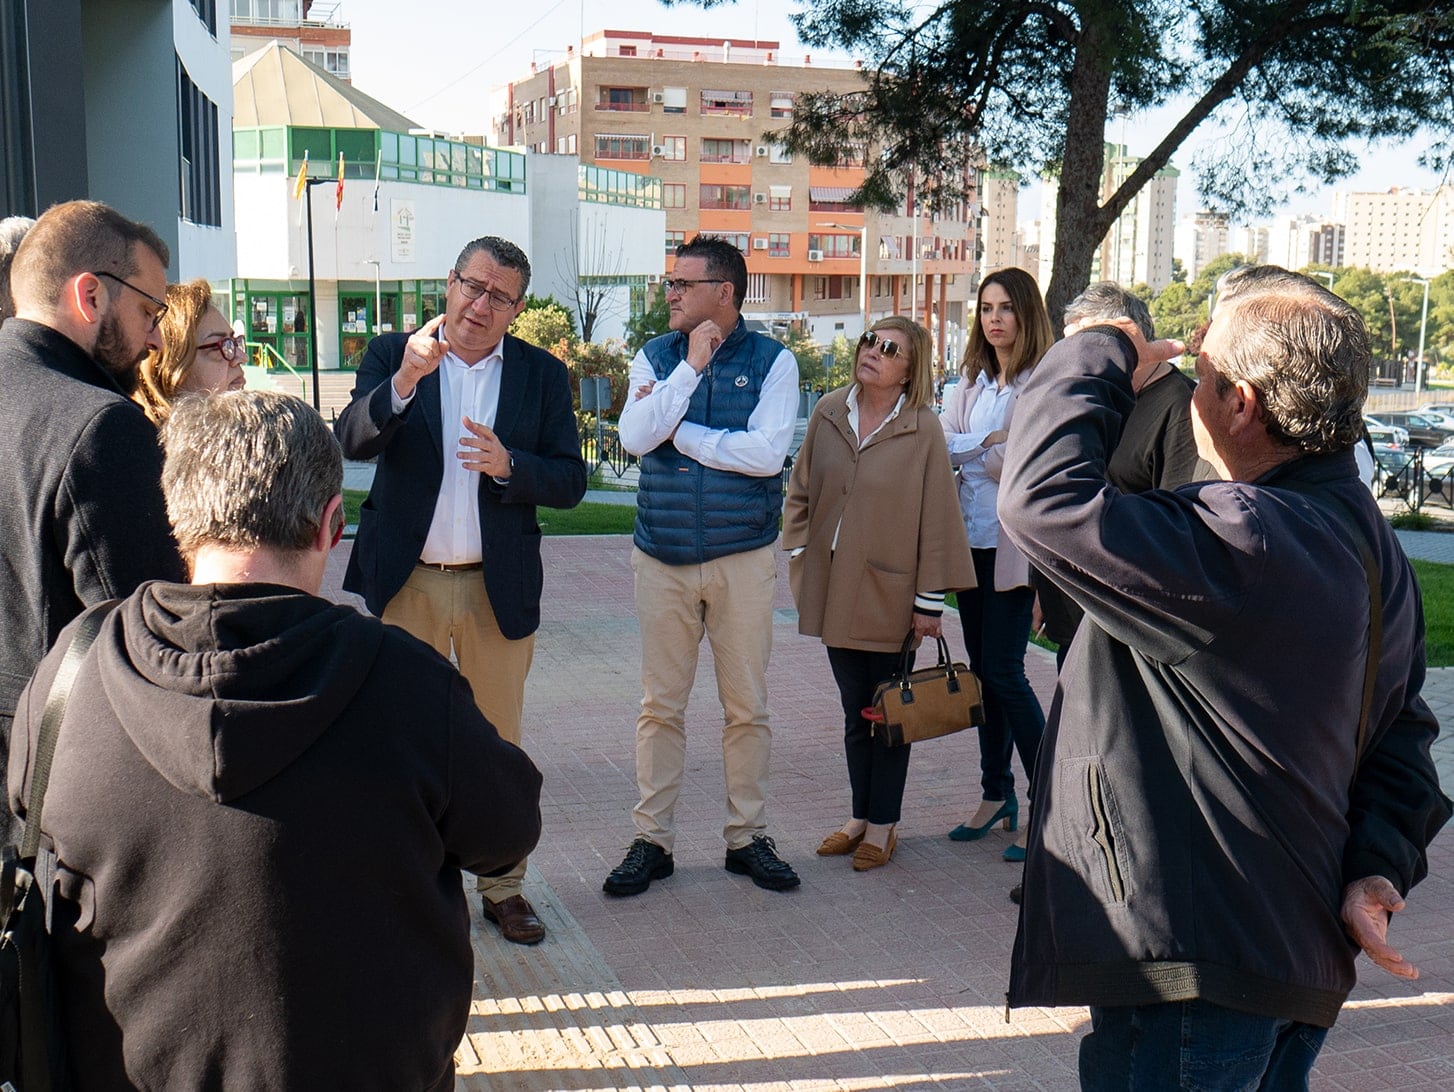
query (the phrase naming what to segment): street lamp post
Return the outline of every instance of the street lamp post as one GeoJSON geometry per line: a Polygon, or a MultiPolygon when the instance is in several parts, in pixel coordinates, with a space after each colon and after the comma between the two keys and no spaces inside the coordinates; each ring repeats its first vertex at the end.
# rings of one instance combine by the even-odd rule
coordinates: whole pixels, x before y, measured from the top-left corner
{"type": "Polygon", "coordinates": [[[1430,281],[1423,278],[1407,278],[1408,282],[1423,285],[1423,298],[1416,374],[1415,393],[1419,394],[1423,392],[1425,380],[1425,361],[1424,357],[1430,281]]]}
{"type": "Polygon", "coordinates": [[[863,321],[863,328],[866,332],[869,327],[869,300],[867,286],[867,222],[857,226],[833,223],[822,225],[829,228],[858,232],[860,239],[859,310],[863,321]]]}

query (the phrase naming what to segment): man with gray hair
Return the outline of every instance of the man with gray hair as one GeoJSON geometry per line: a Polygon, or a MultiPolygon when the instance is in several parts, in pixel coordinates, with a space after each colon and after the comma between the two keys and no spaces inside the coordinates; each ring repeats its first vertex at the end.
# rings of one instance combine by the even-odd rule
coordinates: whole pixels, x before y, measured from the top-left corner
{"type": "MultiPolygon", "coordinates": [[[[274,392],[240,391],[180,402],[164,428],[166,508],[191,570],[191,583],[150,582],[111,609],[75,679],[53,762],[41,823],[58,859],[53,946],[71,1074],[77,1087],[202,1088],[234,1076],[260,1088],[454,1088],[453,1056],[468,1020],[474,962],[459,869],[481,872],[508,868],[526,855],[538,839],[540,775],[522,751],[501,739],[476,708],[467,684],[436,652],[404,632],[318,596],[329,554],[343,530],[341,452],[319,415],[298,399],[274,392]]],[[[7,798],[23,815],[42,710],[74,626],[41,663],[17,710],[7,798]]]]}
{"type": "MultiPolygon", "coordinates": [[[[1213,476],[1210,466],[1199,459],[1190,421],[1190,403],[1194,385],[1170,361],[1158,361],[1139,367],[1130,379],[1137,398],[1106,468],[1109,482],[1125,493],[1138,493],[1153,489],[1171,489],[1213,476]]],[[[1129,319],[1148,342],[1155,338],[1153,319],[1144,301],[1112,281],[1092,284],[1070,302],[1064,313],[1064,336],[1069,337],[1083,328],[1129,319]]],[[[1057,643],[1057,668],[1063,665],[1083,613],[1073,600],[1038,569],[1031,568],[1031,583],[1036,592],[1035,629],[1057,643]]]]}
{"type": "Polygon", "coordinates": [[[0,219],[0,325],[14,314],[14,306],[10,288],[10,271],[15,253],[34,220],[28,217],[13,216],[0,219]]]}
{"type": "MultiPolygon", "coordinates": [[[[164,310],[168,248],[155,232],[97,201],[75,201],[51,207],[26,233],[9,272],[17,314],[0,327],[0,463],[8,469],[0,481],[0,748],[4,747],[17,695],[58,632],[86,606],[130,593],[147,578],[184,579],[185,573],[167,525],[160,487],[161,457],[154,428],[129,396],[141,360],[162,342],[156,327],[164,310]]],[[[0,807],[0,835],[13,834],[9,811],[0,807]]]]}
{"type": "Polygon", "coordinates": [[[1358,442],[1370,360],[1368,334],[1356,310],[1317,284],[1284,270],[1261,269],[1230,282],[1199,351],[1191,420],[1199,451],[1219,480],[1130,496],[1110,487],[1104,467],[1135,400],[1132,377],[1181,350],[1179,343],[1147,343],[1133,322],[1091,327],[1052,347],[1021,396],[1002,481],[1000,513],[1005,531],[1087,612],[1060,678],[1043,746],[1008,998],[1012,1006],[1090,1005],[1091,1029],[1079,1049],[1082,1088],[1305,1088],[1308,1072],[1355,979],[1356,950],[1396,975],[1413,979],[1419,972],[1387,941],[1389,917],[1427,871],[1427,846],[1451,814],[1429,752],[1439,725],[1420,695],[1425,668],[1423,615],[1413,570],[1357,473],[1351,448],[1358,442]]]}
{"type": "MultiPolygon", "coordinates": [[[[531,265],[519,246],[488,235],[465,245],[449,274],[445,311],[415,332],[383,334],[370,342],[349,404],[336,428],[348,458],[378,460],[343,587],[362,595],[371,612],[423,639],[446,657],[453,654],[481,710],[507,740],[520,743],[526,678],[532,662],[543,580],[537,507],[572,508],[584,495],[586,480],[566,366],[548,353],[506,333],[525,305],[531,265]]],[[[542,941],[546,929],[522,891],[525,863],[503,877],[478,879],[483,915],[511,942],[530,945],[542,941]]]]}

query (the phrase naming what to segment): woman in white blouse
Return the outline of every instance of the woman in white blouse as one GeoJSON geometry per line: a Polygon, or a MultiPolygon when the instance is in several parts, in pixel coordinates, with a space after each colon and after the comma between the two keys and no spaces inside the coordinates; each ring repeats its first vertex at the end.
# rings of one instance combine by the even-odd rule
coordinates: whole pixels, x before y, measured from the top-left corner
{"type": "MultiPolygon", "coordinates": [[[[1026,558],[1001,534],[996,509],[999,480],[1017,393],[1053,341],[1053,332],[1038,286],[1029,273],[1013,267],[990,273],[979,286],[977,322],[972,326],[960,378],[946,397],[941,419],[952,463],[957,469],[959,498],[979,586],[958,596],[966,650],[983,687],[986,723],[980,728],[982,799],[975,814],[949,834],[956,841],[980,840],[999,822],[1012,833],[1020,825],[1011,764],[1012,746],[1018,751],[1027,776],[1031,778],[1044,727],[1044,714],[1024,672],[1025,647],[1029,636],[1034,598],[1026,558]]],[[[1024,860],[1023,834],[1003,852],[1006,860],[1024,860]]]]}

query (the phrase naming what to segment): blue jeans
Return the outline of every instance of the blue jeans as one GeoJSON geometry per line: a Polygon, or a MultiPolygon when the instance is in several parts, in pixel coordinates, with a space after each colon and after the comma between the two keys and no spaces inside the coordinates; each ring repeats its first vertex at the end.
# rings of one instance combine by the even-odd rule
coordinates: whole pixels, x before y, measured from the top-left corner
{"type": "Polygon", "coordinates": [[[1034,593],[1028,586],[998,592],[994,587],[995,549],[972,549],[978,587],[958,594],[959,609],[970,666],[982,684],[986,723],[979,728],[983,799],[1004,801],[1013,795],[1012,746],[1017,750],[1028,779],[1033,781],[1034,768],[1045,726],[1044,713],[1024,671],[1024,657],[1030,630],[1034,593]]]}
{"type": "Polygon", "coordinates": [[[1092,1030],[1080,1041],[1079,1070],[1082,1092],[1168,1092],[1173,1089],[1207,1092],[1306,1092],[1310,1072],[1328,1029],[1281,1019],[1248,1014],[1199,1000],[1135,1006],[1090,1008],[1092,1030]]]}

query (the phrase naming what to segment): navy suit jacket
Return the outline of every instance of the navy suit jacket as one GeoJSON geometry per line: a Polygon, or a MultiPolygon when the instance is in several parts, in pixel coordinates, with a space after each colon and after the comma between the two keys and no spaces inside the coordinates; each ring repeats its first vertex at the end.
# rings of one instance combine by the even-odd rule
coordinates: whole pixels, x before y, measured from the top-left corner
{"type": "MultiPolygon", "coordinates": [[[[536,505],[570,509],[583,497],[588,473],[582,460],[567,370],[557,358],[507,334],[504,338],[500,396],[494,431],[515,459],[511,477],[504,485],[479,474],[479,510],[485,587],[502,634],[513,641],[537,630],[543,577],[536,505]]],[[[377,459],[375,478],[364,506],[343,587],[362,595],[370,611],[379,616],[401,588],[420,558],[436,506],[446,456],[454,460],[461,428],[446,436],[441,418],[440,375],[437,370],[419,381],[412,401],[399,416],[393,413],[390,380],[400,364],[409,334],[391,333],[374,338],[368,346],[349,405],[338,418],[336,432],[349,459],[377,459]]]]}

